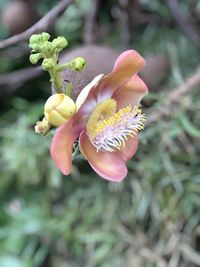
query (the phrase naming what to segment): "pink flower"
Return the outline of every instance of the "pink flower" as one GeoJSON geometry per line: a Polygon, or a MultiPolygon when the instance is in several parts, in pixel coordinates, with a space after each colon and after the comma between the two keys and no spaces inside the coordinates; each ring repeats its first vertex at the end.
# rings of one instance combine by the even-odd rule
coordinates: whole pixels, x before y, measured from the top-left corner
{"type": "Polygon", "coordinates": [[[139,105],[142,98],[148,91],[145,84],[136,73],[144,66],[145,62],[143,58],[134,50],[129,50],[124,52],[119,56],[114,65],[113,71],[109,74],[103,77],[90,88],[83,89],[76,101],[79,108],[76,114],[71,118],[57,130],[53,138],[51,148],[51,155],[52,159],[58,168],[66,175],[70,174],[72,166],[72,152],[74,143],[79,137],[79,146],[82,153],[96,173],[103,178],[115,182],[119,182],[125,178],[127,174],[127,168],[125,163],[135,154],[138,147],[138,131],[144,128],[145,115],[141,113],[139,105]]]}

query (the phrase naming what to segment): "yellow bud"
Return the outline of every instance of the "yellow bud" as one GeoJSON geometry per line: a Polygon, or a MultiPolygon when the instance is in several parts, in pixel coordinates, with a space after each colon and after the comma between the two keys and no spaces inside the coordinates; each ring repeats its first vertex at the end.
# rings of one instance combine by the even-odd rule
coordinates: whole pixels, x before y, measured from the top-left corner
{"type": "Polygon", "coordinates": [[[74,102],[71,98],[64,94],[55,94],[50,97],[47,100],[44,107],[44,114],[49,123],[53,125],[58,127],[62,125],[64,123],[71,117],[75,114],[76,110],[76,105],[74,102]]]}

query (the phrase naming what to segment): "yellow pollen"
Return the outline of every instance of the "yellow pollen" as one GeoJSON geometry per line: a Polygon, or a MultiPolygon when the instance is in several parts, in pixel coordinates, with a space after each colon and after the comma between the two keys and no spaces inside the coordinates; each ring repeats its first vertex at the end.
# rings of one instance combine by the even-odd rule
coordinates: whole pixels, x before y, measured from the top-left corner
{"type": "Polygon", "coordinates": [[[120,149],[125,146],[125,142],[127,141],[128,137],[134,137],[138,132],[140,130],[144,129],[144,124],[146,120],[146,116],[142,112],[141,108],[137,106],[133,107],[130,105],[121,109],[116,113],[116,102],[111,99],[103,102],[98,105],[93,112],[90,117],[87,126],[87,134],[92,144],[96,147],[97,151],[106,151],[113,152],[120,149]]]}
{"type": "Polygon", "coordinates": [[[122,119],[122,118],[126,117],[126,120],[124,120],[124,124],[126,125],[126,121],[127,122],[130,115],[141,115],[142,113],[141,109],[137,106],[135,106],[132,110],[132,107],[130,105],[126,107],[121,109],[116,113],[115,113],[111,116],[103,120],[99,121],[95,127],[95,129],[94,133],[92,137],[94,138],[106,128],[104,127],[110,126],[114,126],[121,123],[122,119]]]}
{"type": "Polygon", "coordinates": [[[116,107],[117,105],[115,100],[111,99],[108,99],[98,104],[91,114],[90,116],[86,127],[88,135],[92,137],[92,138],[95,137],[96,133],[95,134],[96,130],[98,124],[103,121],[110,118],[114,113],[115,115],[116,107]]]}

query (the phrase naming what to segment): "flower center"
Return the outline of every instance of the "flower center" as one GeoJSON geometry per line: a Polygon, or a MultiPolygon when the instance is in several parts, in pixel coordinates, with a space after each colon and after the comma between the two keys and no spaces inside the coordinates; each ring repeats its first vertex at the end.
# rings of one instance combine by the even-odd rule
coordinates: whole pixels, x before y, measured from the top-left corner
{"type": "Polygon", "coordinates": [[[86,127],[88,135],[92,137],[94,137],[96,133],[96,127],[99,122],[107,118],[108,118],[114,114],[116,110],[116,101],[112,99],[108,99],[98,104],[91,114],[90,116],[86,127]]]}
{"type": "Polygon", "coordinates": [[[108,151],[113,152],[120,149],[125,146],[125,141],[127,140],[128,136],[133,137],[137,134],[138,131],[143,129],[146,118],[144,114],[142,114],[142,110],[137,106],[134,107],[128,106],[119,110],[120,111],[116,112],[116,101],[112,99],[109,99],[98,104],[90,116],[86,127],[88,136],[92,144],[96,147],[97,151],[108,151]]]}

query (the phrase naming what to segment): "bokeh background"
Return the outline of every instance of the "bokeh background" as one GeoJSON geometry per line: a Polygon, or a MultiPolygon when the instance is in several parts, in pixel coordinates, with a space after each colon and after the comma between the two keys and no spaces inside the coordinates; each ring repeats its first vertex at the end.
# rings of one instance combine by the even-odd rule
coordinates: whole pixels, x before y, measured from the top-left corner
{"type": "MultiPolygon", "coordinates": [[[[30,69],[28,41],[0,50],[0,229],[0,267],[179,267],[191,267],[200,266],[200,111],[200,83],[190,88],[185,95],[179,95],[168,108],[167,116],[163,115],[162,110],[168,100],[169,93],[185,84],[186,80],[194,74],[200,62],[200,2],[196,0],[171,1],[153,0],[111,0],[105,1],[77,0],[66,9],[49,30],[54,38],[59,35],[65,36],[70,43],[64,54],[70,57],[71,50],[77,46],[85,48],[90,57],[94,58],[92,69],[99,65],[98,56],[89,52],[92,42],[105,49],[103,60],[106,69],[113,61],[114,54],[118,55],[120,51],[130,48],[138,50],[147,60],[147,65],[141,75],[149,87],[149,93],[142,102],[147,117],[157,116],[155,120],[150,120],[145,130],[140,133],[140,145],[136,156],[128,162],[129,173],[126,179],[118,184],[107,182],[96,175],[83,158],[77,158],[74,162],[72,175],[63,177],[50,160],[49,149],[52,136],[43,137],[34,133],[35,122],[41,118],[45,101],[51,92],[48,74],[30,69]],[[191,38],[191,29],[197,38],[191,38]]],[[[1,15],[0,34],[1,40],[25,30],[42,17],[59,2],[54,0],[32,1],[15,0],[11,1],[0,0],[0,17],[1,15]]]]}

